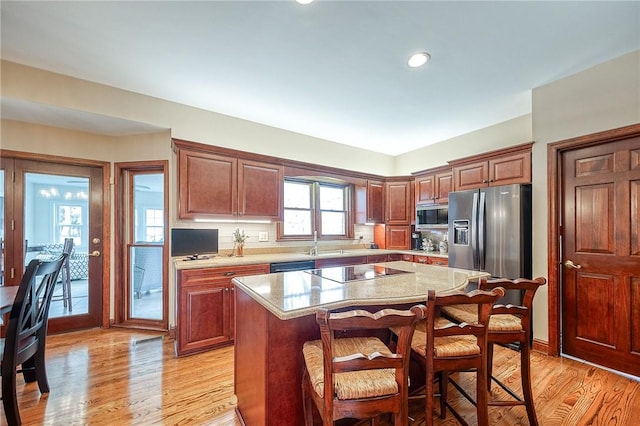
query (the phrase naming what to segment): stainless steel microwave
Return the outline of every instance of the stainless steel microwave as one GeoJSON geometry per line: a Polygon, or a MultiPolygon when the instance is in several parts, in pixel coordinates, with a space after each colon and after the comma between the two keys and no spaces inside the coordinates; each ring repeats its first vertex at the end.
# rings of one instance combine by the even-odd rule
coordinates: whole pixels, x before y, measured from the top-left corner
{"type": "Polygon", "coordinates": [[[431,205],[418,205],[416,209],[416,220],[415,224],[417,229],[442,228],[447,228],[448,224],[448,205],[429,204],[431,205]]]}

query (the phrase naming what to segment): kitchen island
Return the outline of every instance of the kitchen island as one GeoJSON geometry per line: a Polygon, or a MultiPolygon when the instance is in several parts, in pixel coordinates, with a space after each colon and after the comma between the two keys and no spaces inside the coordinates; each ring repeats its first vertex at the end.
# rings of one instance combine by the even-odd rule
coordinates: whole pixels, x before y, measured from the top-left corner
{"type": "Polygon", "coordinates": [[[274,425],[286,425],[297,426],[303,424],[301,385],[303,367],[302,346],[305,341],[319,339],[319,329],[315,319],[317,308],[340,309],[364,308],[373,311],[386,307],[405,308],[417,303],[424,303],[428,290],[433,289],[440,293],[465,288],[469,282],[489,275],[481,272],[399,261],[392,262],[238,277],[233,279],[236,289],[235,370],[235,390],[238,414],[247,426],[274,425]]]}

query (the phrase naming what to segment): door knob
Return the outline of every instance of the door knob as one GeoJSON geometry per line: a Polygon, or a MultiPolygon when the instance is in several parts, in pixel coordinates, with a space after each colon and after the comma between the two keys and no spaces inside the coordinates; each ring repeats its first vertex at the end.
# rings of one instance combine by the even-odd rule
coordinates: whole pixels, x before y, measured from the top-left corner
{"type": "Polygon", "coordinates": [[[101,254],[101,252],[97,250],[95,250],[90,253],[89,252],[89,256],[95,257],[99,257],[101,254]]]}
{"type": "Polygon", "coordinates": [[[575,264],[570,260],[568,260],[564,262],[564,265],[569,268],[576,269],[580,269],[583,267],[579,264],[575,264]]]}

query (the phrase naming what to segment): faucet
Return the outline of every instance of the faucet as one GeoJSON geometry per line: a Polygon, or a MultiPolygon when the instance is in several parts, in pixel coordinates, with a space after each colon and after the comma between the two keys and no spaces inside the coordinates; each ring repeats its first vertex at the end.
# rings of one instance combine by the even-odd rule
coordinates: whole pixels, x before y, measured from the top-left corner
{"type": "Polygon", "coordinates": [[[310,250],[310,255],[313,256],[317,256],[318,254],[317,235],[317,231],[314,230],[314,234],[313,246],[310,250]]]}

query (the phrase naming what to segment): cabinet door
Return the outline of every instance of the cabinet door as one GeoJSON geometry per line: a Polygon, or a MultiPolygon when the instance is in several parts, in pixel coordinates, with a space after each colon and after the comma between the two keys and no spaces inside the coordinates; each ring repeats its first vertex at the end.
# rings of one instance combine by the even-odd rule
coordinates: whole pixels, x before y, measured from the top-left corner
{"type": "Polygon", "coordinates": [[[428,256],[418,255],[414,255],[413,258],[413,262],[418,263],[427,264],[429,263],[429,259],[428,256]]]}
{"type": "Polygon", "coordinates": [[[435,194],[436,202],[440,204],[448,204],[448,198],[449,192],[453,191],[453,174],[451,170],[447,172],[441,173],[436,174],[434,178],[435,186],[435,194]]]}
{"type": "Polygon", "coordinates": [[[439,266],[447,266],[448,264],[448,259],[444,258],[437,257],[433,257],[429,256],[428,258],[428,262],[427,263],[432,265],[439,266]]]}
{"type": "Polygon", "coordinates": [[[473,189],[487,186],[488,180],[488,161],[483,161],[478,163],[474,163],[458,166],[453,168],[454,187],[456,191],[469,189],[473,189]]]}
{"type": "Polygon", "coordinates": [[[489,160],[488,164],[489,176],[489,186],[495,186],[522,183],[531,183],[531,155],[530,151],[521,153],[489,160]]]}
{"type": "Polygon", "coordinates": [[[185,150],[179,150],[179,219],[190,219],[212,217],[226,217],[233,216],[237,211],[237,160],[233,158],[185,150]]]}
{"type": "Polygon", "coordinates": [[[366,208],[367,214],[367,222],[374,223],[384,223],[384,183],[377,181],[367,181],[367,195],[366,193],[367,204],[366,208]]]}
{"type": "Polygon", "coordinates": [[[256,265],[250,265],[234,267],[216,268],[214,270],[217,275],[222,275],[228,280],[230,292],[229,305],[229,340],[235,340],[235,298],[236,297],[235,286],[231,281],[234,277],[252,275],[268,274],[270,271],[270,264],[258,264],[256,265]]]}
{"type": "Polygon", "coordinates": [[[186,283],[179,286],[179,315],[177,327],[177,348],[178,356],[202,351],[226,342],[230,341],[229,330],[229,286],[225,279],[216,281],[215,279],[205,283],[198,279],[196,283],[186,283]]]}
{"type": "Polygon", "coordinates": [[[406,181],[404,182],[387,182],[385,186],[386,206],[385,223],[389,225],[410,225],[412,213],[411,208],[412,203],[411,196],[411,182],[406,181]]]}
{"type": "Polygon", "coordinates": [[[384,254],[380,254],[378,255],[371,255],[367,256],[367,262],[365,263],[381,263],[389,261],[389,255],[384,254]]]}
{"type": "Polygon", "coordinates": [[[410,226],[386,226],[386,248],[392,250],[408,250],[410,247],[410,235],[411,231],[410,226]]]}
{"type": "Polygon", "coordinates": [[[435,190],[436,186],[436,176],[432,174],[433,175],[429,175],[417,177],[415,182],[416,188],[416,204],[427,204],[435,202],[436,194],[435,190]]]}
{"type": "Polygon", "coordinates": [[[238,215],[243,219],[269,219],[277,221],[282,219],[283,204],[282,201],[284,185],[284,175],[282,166],[239,159],[238,162],[238,215]]]}
{"type": "Polygon", "coordinates": [[[360,256],[358,257],[336,258],[331,258],[317,259],[315,262],[315,268],[324,268],[338,266],[342,266],[360,264],[367,264],[367,256],[360,256]]]}

